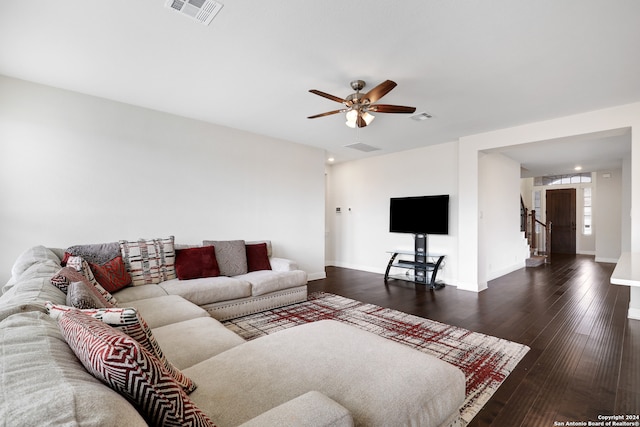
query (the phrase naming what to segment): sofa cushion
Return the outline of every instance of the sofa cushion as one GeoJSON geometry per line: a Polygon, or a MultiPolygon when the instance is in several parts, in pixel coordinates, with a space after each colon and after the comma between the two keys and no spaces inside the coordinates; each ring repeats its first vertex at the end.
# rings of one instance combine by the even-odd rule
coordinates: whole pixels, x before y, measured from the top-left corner
{"type": "Polygon", "coordinates": [[[216,259],[220,270],[220,274],[226,276],[234,276],[247,273],[247,260],[244,240],[220,241],[213,241],[205,240],[203,242],[203,246],[214,246],[216,259]]]}
{"type": "Polygon", "coordinates": [[[175,269],[175,258],[174,237],[170,236],[166,238],[150,239],[140,239],[136,242],[132,242],[125,240],[120,241],[121,254],[127,269],[131,276],[133,286],[148,284],[155,284],[162,281],[176,278],[175,269]]]}
{"type": "Polygon", "coordinates": [[[350,427],[354,426],[354,422],[348,410],[336,402],[319,392],[315,391],[310,391],[263,413],[238,427],[260,427],[267,426],[290,427],[350,427]]]}
{"type": "Polygon", "coordinates": [[[114,258],[101,265],[99,264],[89,262],[89,265],[98,283],[107,291],[111,293],[115,292],[131,284],[131,277],[127,271],[122,257],[119,255],[114,258]]]}
{"type": "MultiPolygon", "coordinates": [[[[140,314],[133,308],[106,308],[104,309],[90,309],[80,310],[81,313],[97,319],[123,332],[134,339],[161,362],[167,370],[182,387],[188,393],[192,392],[196,387],[195,383],[188,378],[165,357],[151,330],[140,314]]],[[[58,319],[63,315],[75,309],[71,307],[61,306],[46,303],[46,307],[53,318],[58,319]]]]}
{"type": "Polygon", "coordinates": [[[215,255],[215,250],[213,246],[203,246],[203,247],[180,249],[176,251],[176,257],[175,266],[177,278],[181,280],[185,280],[208,277],[215,277],[220,275],[220,271],[218,265],[215,255]]]}
{"type": "Polygon", "coordinates": [[[135,307],[152,329],[162,326],[195,318],[202,317],[209,317],[207,311],[179,296],[175,295],[167,295],[159,297],[127,302],[127,306],[135,307]]]}
{"type": "Polygon", "coordinates": [[[155,357],[139,344],[136,340],[98,320],[77,311],[70,311],[62,316],[58,322],[63,336],[80,361],[90,373],[132,401],[144,417],[153,425],[213,426],[212,421],[198,409],[188,397],[182,388],[155,357]]]}
{"type": "Polygon", "coordinates": [[[17,426],[81,426],[146,426],[145,421],[131,404],[123,397],[103,384],[87,372],[64,340],[55,321],[46,314],[39,312],[30,312],[11,316],[0,323],[0,418],[3,424],[17,426]]]}
{"type": "Polygon", "coordinates": [[[245,280],[223,276],[213,277],[185,280],[176,279],[160,283],[158,286],[165,290],[169,295],[178,295],[200,306],[216,302],[230,300],[247,297],[251,295],[251,285],[245,280]]]}
{"type": "Polygon", "coordinates": [[[220,425],[238,425],[260,414],[312,390],[317,390],[346,408],[352,415],[356,425],[379,426],[416,425],[439,426],[460,408],[465,399],[465,376],[459,369],[437,358],[355,327],[335,321],[324,320],[290,328],[248,342],[184,370],[187,375],[198,383],[198,388],[189,396],[199,407],[220,425]],[[245,390],[251,390],[252,399],[247,399],[245,390]],[[210,372],[217,372],[213,378],[210,372]]]}
{"type": "Polygon", "coordinates": [[[246,247],[247,262],[248,272],[263,270],[272,270],[269,260],[268,256],[268,252],[266,243],[260,243],[258,244],[247,244],[246,247]]]}
{"type": "Polygon", "coordinates": [[[105,307],[92,291],[88,287],[84,282],[80,281],[70,283],[67,290],[66,303],[68,306],[80,309],[95,309],[105,307]]]}
{"type": "Polygon", "coordinates": [[[36,246],[26,250],[17,258],[12,267],[12,277],[17,279],[19,278],[32,267],[37,267],[36,270],[31,270],[31,272],[41,272],[43,267],[45,269],[45,273],[49,274],[53,264],[58,266],[54,269],[57,271],[60,266],[60,259],[49,249],[43,246],[36,246]]]}
{"type": "Polygon", "coordinates": [[[120,305],[127,305],[131,301],[153,298],[168,295],[166,291],[159,286],[153,284],[148,285],[132,286],[126,287],[115,293],[116,296],[120,305]]]}
{"type": "Polygon", "coordinates": [[[261,270],[234,277],[236,279],[248,281],[251,285],[251,292],[252,296],[258,296],[277,291],[291,288],[303,285],[307,283],[307,276],[306,272],[300,270],[288,271],[283,271],[261,270]]]}
{"type": "Polygon", "coordinates": [[[44,305],[46,301],[51,301],[58,304],[66,304],[66,295],[61,291],[49,283],[49,278],[43,277],[39,278],[22,279],[6,293],[0,297],[0,320],[4,319],[12,314],[31,311],[38,311],[47,313],[44,305]]]}
{"type": "Polygon", "coordinates": [[[168,360],[169,360],[179,369],[187,368],[245,342],[243,338],[232,332],[219,322],[211,317],[200,317],[197,318],[167,325],[153,329],[153,333],[168,360]]]}
{"type": "Polygon", "coordinates": [[[8,282],[2,288],[0,295],[5,293],[15,285],[19,280],[23,279],[45,277],[51,277],[60,267],[60,260],[54,252],[43,246],[37,246],[29,249],[24,252],[17,258],[12,267],[12,275],[8,282]]]}

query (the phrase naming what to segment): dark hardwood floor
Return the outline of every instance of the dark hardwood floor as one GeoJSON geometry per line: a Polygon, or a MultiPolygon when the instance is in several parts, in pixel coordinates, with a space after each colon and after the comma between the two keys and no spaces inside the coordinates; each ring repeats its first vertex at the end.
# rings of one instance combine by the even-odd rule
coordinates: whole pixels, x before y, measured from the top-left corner
{"type": "Polygon", "coordinates": [[[458,290],[452,286],[433,292],[420,285],[402,281],[391,281],[385,286],[382,275],[335,267],[326,267],[327,278],[309,282],[309,292],[323,291],[397,310],[525,344],[531,349],[469,426],[553,426],[556,421],[598,421],[598,415],[640,415],[640,321],[627,319],[629,287],[608,284],[615,264],[595,262],[592,256],[554,255],[553,264],[534,268],[521,269],[490,282],[487,290],[479,293],[458,290]]]}

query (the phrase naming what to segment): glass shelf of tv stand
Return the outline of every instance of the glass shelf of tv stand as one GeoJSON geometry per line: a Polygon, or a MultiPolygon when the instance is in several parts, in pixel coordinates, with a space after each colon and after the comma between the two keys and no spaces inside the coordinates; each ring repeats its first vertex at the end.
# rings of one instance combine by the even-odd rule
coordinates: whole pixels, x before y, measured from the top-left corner
{"type": "Polygon", "coordinates": [[[384,280],[386,284],[389,279],[395,279],[409,281],[420,284],[428,285],[432,289],[440,289],[444,287],[444,283],[436,281],[437,273],[440,268],[445,257],[445,254],[433,253],[424,254],[413,251],[401,250],[387,251],[387,253],[392,254],[386,269],[384,280]],[[415,274],[411,277],[409,274],[399,275],[390,275],[391,268],[396,268],[410,270],[414,270],[414,272],[422,272],[424,275],[415,274]],[[410,255],[414,257],[414,260],[410,260],[398,258],[399,255],[410,255]],[[421,255],[425,257],[426,261],[415,261],[415,255],[421,255]]]}

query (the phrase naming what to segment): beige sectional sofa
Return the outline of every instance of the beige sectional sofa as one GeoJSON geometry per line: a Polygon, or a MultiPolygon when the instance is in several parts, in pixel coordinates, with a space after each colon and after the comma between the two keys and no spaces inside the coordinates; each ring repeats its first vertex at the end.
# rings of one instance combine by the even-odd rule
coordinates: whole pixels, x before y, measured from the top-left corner
{"type": "MultiPolygon", "coordinates": [[[[256,311],[265,303],[260,296],[287,291],[268,282],[261,274],[255,274],[269,293],[252,295],[236,297],[237,306],[227,305],[222,301],[208,301],[191,288],[180,296],[176,285],[141,285],[114,293],[119,306],[135,307],[150,328],[165,357],[198,386],[184,399],[192,403],[218,427],[235,426],[453,426],[459,424],[459,409],[465,398],[465,379],[461,371],[438,359],[356,328],[333,321],[321,321],[285,330],[247,342],[227,329],[216,318],[256,311]]],[[[141,415],[144,411],[90,373],[67,342],[61,324],[47,313],[46,302],[65,306],[66,295],[50,282],[60,267],[60,252],[40,246],[27,250],[14,264],[11,277],[0,297],[0,421],[6,426],[64,425],[74,426],[147,425],[148,418],[141,415]]],[[[237,278],[252,284],[253,276],[237,278]]]]}

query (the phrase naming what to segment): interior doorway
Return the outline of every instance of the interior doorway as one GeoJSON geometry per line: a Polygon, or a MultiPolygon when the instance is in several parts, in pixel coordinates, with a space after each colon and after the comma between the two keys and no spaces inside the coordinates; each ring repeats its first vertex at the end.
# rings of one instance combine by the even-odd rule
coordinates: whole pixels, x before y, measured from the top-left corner
{"type": "Polygon", "coordinates": [[[546,219],[552,222],[551,245],[551,253],[570,254],[576,254],[576,188],[566,189],[546,190],[546,219]]]}

